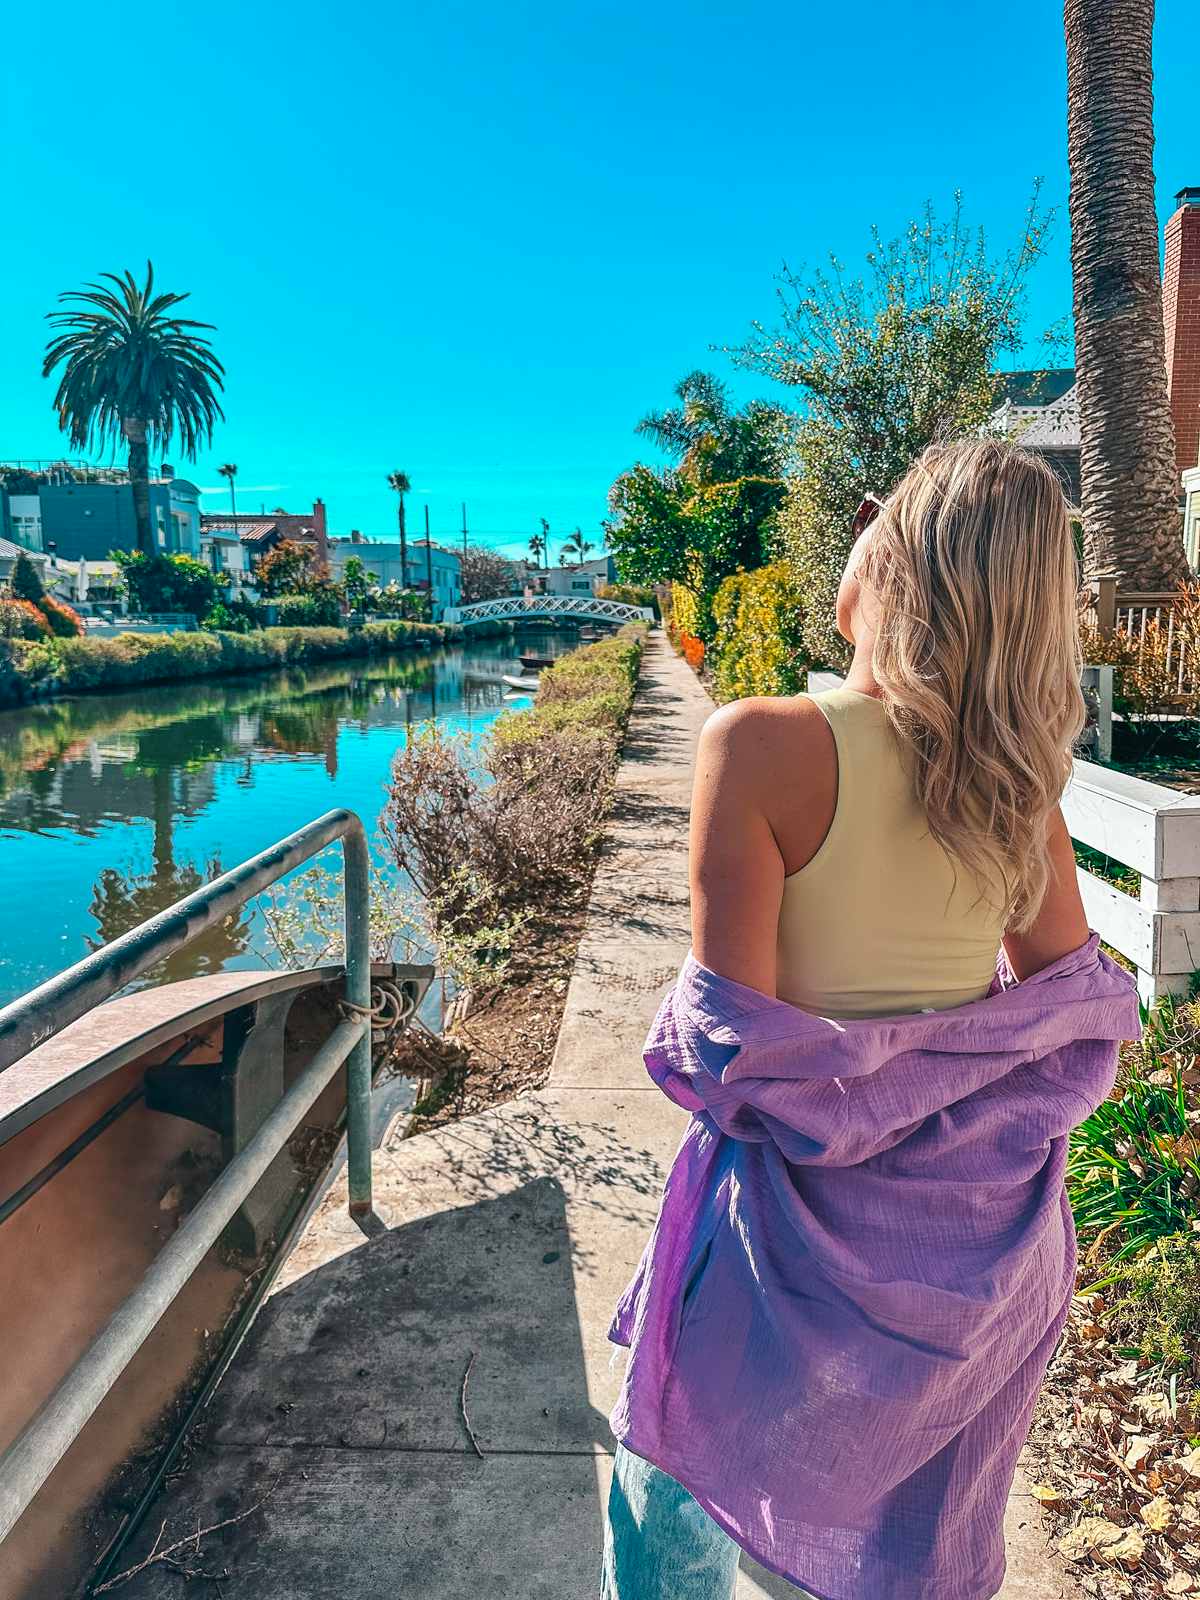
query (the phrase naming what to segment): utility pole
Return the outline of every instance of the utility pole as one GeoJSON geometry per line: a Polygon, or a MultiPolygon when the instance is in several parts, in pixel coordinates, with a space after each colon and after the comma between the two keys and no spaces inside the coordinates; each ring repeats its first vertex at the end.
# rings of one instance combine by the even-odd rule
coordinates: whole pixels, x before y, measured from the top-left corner
{"type": "Polygon", "coordinates": [[[540,520],[541,527],[543,548],[542,552],[546,569],[549,570],[549,531],[550,531],[548,519],[543,516],[540,520]]]}
{"type": "Polygon", "coordinates": [[[426,549],[427,583],[429,606],[429,619],[431,623],[434,619],[434,600],[432,562],[432,548],[430,534],[429,508],[427,503],[424,507],[425,541],[426,549]]]}
{"type": "Polygon", "coordinates": [[[465,503],[462,503],[461,511],[462,513],[462,543],[464,557],[467,553],[468,545],[467,510],[465,503]]]}

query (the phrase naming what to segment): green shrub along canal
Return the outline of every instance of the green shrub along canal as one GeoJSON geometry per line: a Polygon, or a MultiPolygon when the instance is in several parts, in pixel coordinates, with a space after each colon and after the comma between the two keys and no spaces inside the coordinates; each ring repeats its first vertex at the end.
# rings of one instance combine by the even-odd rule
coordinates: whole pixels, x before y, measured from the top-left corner
{"type": "MultiPolygon", "coordinates": [[[[570,634],[522,633],[516,640],[492,639],[422,653],[293,668],[282,672],[48,701],[0,713],[0,819],[4,891],[0,898],[0,1004],[11,999],[309,819],[337,804],[357,810],[371,833],[381,809],[393,754],[413,727],[431,719],[477,738],[505,708],[529,703],[512,697],[499,675],[516,671],[516,650],[554,656],[572,647],[570,634]]],[[[170,960],[165,977],[177,978],[234,967],[278,964],[258,906],[250,905],[234,927],[214,930],[170,960]]]]}

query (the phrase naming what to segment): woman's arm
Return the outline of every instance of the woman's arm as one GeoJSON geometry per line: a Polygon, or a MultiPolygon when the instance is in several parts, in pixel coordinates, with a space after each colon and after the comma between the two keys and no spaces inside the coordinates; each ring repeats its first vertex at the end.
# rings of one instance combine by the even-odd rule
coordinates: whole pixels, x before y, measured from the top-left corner
{"type": "Polygon", "coordinates": [[[761,802],[762,771],[770,762],[771,717],[758,711],[756,701],[740,701],[716,711],[702,730],[695,763],[690,833],[692,949],[697,959],[714,971],[773,997],[776,993],[776,940],[785,866],[761,802]]]}
{"type": "Polygon", "coordinates": [[[1049,884],[1039,913],[1031,927],[1019,933],[1008,932],[1002,941],[1009,964],[1018,979],[1026,978],[1083,945],[1090,934],[1079,891],[1073,846],[1060,810],[1057,806],[1050,820],[1048,839],[1049,884]]]}

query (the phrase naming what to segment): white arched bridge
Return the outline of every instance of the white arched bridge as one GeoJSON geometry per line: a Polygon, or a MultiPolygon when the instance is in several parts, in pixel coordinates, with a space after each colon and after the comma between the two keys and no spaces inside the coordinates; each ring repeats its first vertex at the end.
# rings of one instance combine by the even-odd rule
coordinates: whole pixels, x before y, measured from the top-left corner
{"type": "Polygon", "coordinates": [[[594,596],[542,594],[527,597],[519,596],[502,597],[444,609],[442,621],[465,626],[498,620],[563,619],[620,624],[639,620],[654,621],[652,609],[594,596]]]}

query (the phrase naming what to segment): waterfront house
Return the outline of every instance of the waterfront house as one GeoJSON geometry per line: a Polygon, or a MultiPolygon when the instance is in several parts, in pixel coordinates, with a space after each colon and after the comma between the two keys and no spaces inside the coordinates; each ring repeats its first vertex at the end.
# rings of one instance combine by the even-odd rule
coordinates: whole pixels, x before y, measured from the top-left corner
{"type": "Polygon", "coordinates": [[[616,564],[613,556],[606,555],[572,564],[562,565],[542,570],[545,592],[556,595],[594,595],[601,587],[616,581],[616,564]]]}
{"type": "Polygon", "coordinates": [[[231,598],[240,598],[246,589],[254,585],[250,544],[242,539],[237,529],[207,526],[208,519],[202,517],[200,541],[200,559],[217,574],[228,581],[231,598]]]}
{"type": "Polygon", "coordinates": [[[1079,506],[1081,494],[1080,425],[1074,368],[1045,371],[1016,371],[997,374],[998,403],[989,420],[987,431],[998,434],[1039,455],[1053,468],[1071,505],[1079,506]]]}
{"type": "Polygon", "coordinates": [[[325,503],[317,497],[310,512],[296,513],[277,508],[271,512],[251,513],[202,513],[200,520],[201,539],[207,539],[206,556],[211,566],[213,553],[219,551],[227,571],[240,571],[230,556],[230,539],[237,538],[245,550],[247,572],[254,563],[285,539],[314,546],[317,565],[324,567],[330,562],[325,503]]]}
{"type": "Polygon", "coordinates": [[[16,563],[23,553],[33,562],[46,585],[48,561],[46,556],[38,551],[29,549],[7,538],[0,537],[0,585],[8,585],[12,578],[16,563]]]}
{"type": "MultiPolygon", "coordinates": [[[[114,550],[131,551],[138,548],[132,488],[126,471],[59,462],[4,469],[0,475],[0,535],[29,550],[53,552],[68,560],[106,560],[114,550]]],[[[200,555],[199,489],[193,482],[177,477],[166,463],[149,484],[151,521],[157,549],[164,554],[200,555]]]]}
{"type": "Polygon", "coordinates": [[[461,559],[458,551],[421,538],[408,540],[406,546],[406,564],[402,570],[399,541],[370,541],[355,529],[348,539],[334,539],[329,546],[331,572],[335,579],[342,580],[347,560],[356,557],[361,559],[367,572],[382,588],[392,584],[424,593],[432,583],[433,617],[438,620],[446,608],[458,606],[461,598],[461,559]]]}

